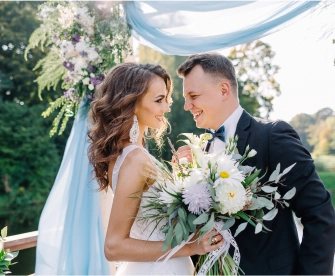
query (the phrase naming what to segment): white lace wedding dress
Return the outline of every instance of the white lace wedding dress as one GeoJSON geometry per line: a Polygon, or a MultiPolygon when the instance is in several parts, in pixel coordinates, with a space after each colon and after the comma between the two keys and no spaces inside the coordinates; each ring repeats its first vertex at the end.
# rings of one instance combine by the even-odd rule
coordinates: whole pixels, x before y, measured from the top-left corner
{"type": "MultiPolygon", "coordinates": [[[[190,258],[189,257],[170,258],[167,262],[163,263],[162,261],[152,262],[124,262],[120,263],[116,273],[116,275],[193,275],[194,267],[190,258]]],[[[130,234],[130,237],[136,239],[152,241],[163,241],[165,236],[164,234],[160,232],[158,227],[153,231],[155,224],[148,224],[135,218],[130,234]]],[[[139,147],[135,145],[131,145],[124,148],[122,154],[118,157],[114,166],[112,177],[112,187],[114,193],[117,185],[119,171],[128,153],[139,147]]],[[[143,211],[142,206],[146,204],[146,199],[142,199],[138,213],[143,211]]],[[[144,196],[150,193],[150,187],[149,190],[143,193],[144,196]]],[[[141,148],[143,150],[153,159],[154,157],[141,148]]],[[[167,223],[162,221],[162,225],[167,223]]]]}

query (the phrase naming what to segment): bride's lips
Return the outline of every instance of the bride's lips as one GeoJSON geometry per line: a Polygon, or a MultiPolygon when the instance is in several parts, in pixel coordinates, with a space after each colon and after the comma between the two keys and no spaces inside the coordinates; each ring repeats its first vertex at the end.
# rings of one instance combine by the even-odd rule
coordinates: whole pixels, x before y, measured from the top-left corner
{"type": "Polygon", "coordinates": [[[202,116],[200,115],[204,112],[202,111],[197,112],[193,113],[193,117],[195,121],[200,117],[198,116],[202,116]]]}

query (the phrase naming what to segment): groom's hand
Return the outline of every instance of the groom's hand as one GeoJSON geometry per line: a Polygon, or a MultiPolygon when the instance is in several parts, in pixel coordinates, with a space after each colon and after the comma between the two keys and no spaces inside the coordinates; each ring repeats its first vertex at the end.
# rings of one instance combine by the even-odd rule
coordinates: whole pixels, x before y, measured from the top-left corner
{"type": "MultiPolygon", "coordinates": [[[[176,153],[177,156],[179,160],[183,158],[186,158],[188,163],[192,163],[192,153],[191,148],[187,145],[179,147],[176,153]]],[[[176,157],[174,154],[172,157],[172,163],[176,163],[177,162],[176,157]]]]}

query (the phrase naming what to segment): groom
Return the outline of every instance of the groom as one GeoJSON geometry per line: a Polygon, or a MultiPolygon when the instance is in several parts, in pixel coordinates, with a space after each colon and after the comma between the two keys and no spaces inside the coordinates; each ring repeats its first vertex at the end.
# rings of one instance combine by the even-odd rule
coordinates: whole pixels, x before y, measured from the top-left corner
{"type": "MultiPolygon", "coordinates": [[[[276,165],[280,163],[282,169],[296,163],[292,170],[287,174],[283,185],[278,186],[282,195],[293,187],[297,188],[295,196],[291,199],[289,208],[280,208],[276,218],[271,221],[266,221],[265,226],[273,231],[271,232],[254,234],[255,228],[250,225],[236,237],[241,256],[240,266],[245,274],[259,275],[272,274],[297,274],[332,275],[335,243],[335,215],[330,196],[317,174],[310,154],[302,145],[298,135],[290,125],[283,121],[269,121],[253,117],[249,114],[239,105],[238,90],[234,67],[229,59],[217,53],[191,55],[178,69],[178,75],[184,79],[184,94],[185,102],[184,109],[191,112],[198,128],[217,130],[223,125],[226,139],[238,135],[238,150],[242,154],[248,145],[257,152],[256,156],[248,159],[244,164],[262,169],[261,175],[266,172],[265,180],[269,179],[270,174],[275,170],[276,165]],[[292,211],[300,218],[304,227],[302,241],[300,245],[292,211]]],[[[210,153],[224,148],[225,143],[217,138],[206,147],[210,153]]],[[[180,157],[186,156],[187,152],[179,148],[178,153],[180,157]]],[[[240,222],[238,222],[231,228],[233,234],[240,222]]]]}

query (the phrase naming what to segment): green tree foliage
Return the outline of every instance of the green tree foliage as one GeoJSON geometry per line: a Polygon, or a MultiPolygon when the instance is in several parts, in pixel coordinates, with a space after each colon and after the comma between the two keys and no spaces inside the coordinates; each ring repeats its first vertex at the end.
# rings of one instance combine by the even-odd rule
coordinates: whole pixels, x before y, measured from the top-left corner
{"type": "Polygon", "coordinates": [[[25,213],[28,219],[34,219],[35,212],[27,212],[27,207],[36,208],[41,208],[45,201],[50,191],[60,164],[63,148],[57,148],[56,138],[50,139],[47,131],[52,119],[45,119],[40,116],[45,106],[41,105],[29,106],[7,101],[0,101],[1,116],[0,117],[0,153],[1,157],[0,162],[0,217],[8,216],[9,212],[20,212],[25,213]]]}
{"type": "Polygon", "coordinates": [[[309,138],[309,134],[308,130],[311,126],[315,124],[315,118],[311,115],[303,113],[300,114],[296,115],[290,122],[290,123],[295,129],[299,135],[303,145],[310,152],[314,151],[313,150],[313,146],[308,142],[309,138]]]}
{"type": "MultiPolygon", "coordinates": [[[[279,67],[271,64],[275,53],[271,51],[271,47],[267,44],[258,41],[254,43],[249,43],[239,48],[234,48],[228,57],[232,60],[236,68],[238,78],[240,99],[242,107],[246,109],[251,115],[260,116],[262,110],[265,117],[272,111],[272,101],[275,95],[280,95],[279,85],[273,77],[278,71],[279,67]]],[[[189,112],[185,112],[183,107],[184,103],[182,83],[182,79],[178,77],[176,71],[178,67],[187,58],[180,56],[171,56],[162,54],[146,46],[140,45],[138,50],[139,62],[143,63],[148,62],[154,64],[159,64],[166,69],[171,76],[174,84],[173,101],[171,112],[167,115],[172,129],[169,137],[175,146],[180,133],[191,132],[198,134],[203,133],[203,130],[197,129],[192,116],[189,112]]],[[[166,143],[163,148],[162,157],[169,161],[171,155],[169,146],[166,143]]]]}
{"type": "Polygon", "coordinates": [[[254,42],[243,44],[232,49],[228,57],[234,63],[238,81],[240,102],[241,106],[254,116],[268,118],[271,111],[273,111],[273,106],[272,102],[275,96],[280,96],[280,86],[277,82],[274,77],[277,73],[279,69],[279,66],[273,64],[273,59],[276,54],[272,50],[270,45],[261,41],[254,41],[254,42]]]}
{"type": "MultiPolygon", "coordinates": [[[[40,23],[36,18],[37,8],[42,2],[16,1],[0,1],[0,8],[0,90],[3,100],[13,101],[28,104],[41,103],[37,96],[38,87],[35,81],[38,76],[38,72],[32,70],[36,63],[46,55],[38,49],[29,50],[26,61],[24,58],[24,52],[30,36],[33,31],[39,27],[40,23]]],[[[45,100],[45,102],[54,98],[49,96],[45,100]]]]}
{"type": "Polygon", "coordinates": [[[334,111],[330,108],[323,108],[318,111],[312,115],[304,114],[299,114],[294,117],[290,122],[290,123],[295,129],[298,133],[301,139],[303,144],[314,156],[329,155],[335,155],[335,115],[334,111]]]}

